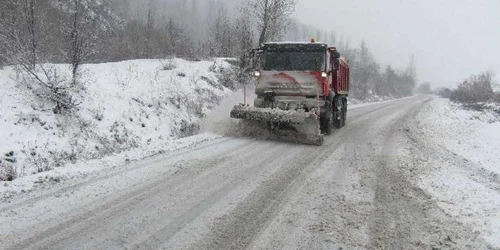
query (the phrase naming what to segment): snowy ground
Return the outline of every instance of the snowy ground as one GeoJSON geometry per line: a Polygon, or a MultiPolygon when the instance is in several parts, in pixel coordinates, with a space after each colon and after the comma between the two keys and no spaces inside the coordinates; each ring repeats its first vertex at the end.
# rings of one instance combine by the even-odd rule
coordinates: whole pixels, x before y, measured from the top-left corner
{"type": "Polygon", "coordinates": [[[392,102],[396,100],[400,100],[407,99],[414,97],[415,95],[414,96],[410,96],[396,99],[391,99],[383,98],[379,97],[370,99],[371,100],[361,101],[350,98],[348,100],[348,109],[354,109],[368,106],[377,104],[388,103],[392,102]]]}
{"type": "MultiPolygon", "coordinates": [[[[347,126],[327,137],[322,147],[248,138],[220,137],[206,133],[184,139],[185,149],[114,167],[66,182],[51,177],[38,179],[38,175],[26,177],[40,187],[36,191],[1,199],[0,208],[0,244],[7,249],[32,248],[73,249],[106,248],[163,249],[309,249],[499,249],[500,179],[495,171],[454,151],[462,148],[452,142],[447,146],[447,140],[483,131],[485,127],[496,126],[495,115],[484,114],[485,119],[469,119],[483,114],[459,109],[447,101],[430,96],[415,96],[410,98],[368,105],[350,107],[347,126]]],[[[225,130],[229,105],[221,105],[203,123],[203,131],[225,130]]],[[[471,141],[482,150],[475,151],[475,156],[485,160],[490,153],[487,149],[496,141],[471,141]]],[[[242,100],[241,92],[224,100],[224,104],[233,104],[242,100]]],[[[55,171],[79,171],[77,165],[55,171]]],[[[92,167],[100,168],[99,161],[92,167]]],[[[16,181],[3,189],[14,186],[16,181]]],[[[123,160],[124,154],[116,158],[123,160]]]]}
{"type": "MultiPolygon", "coordinates": [[[[34,218],[49,224],[65,219],[65,209],[52,209],[54,199],[75,207],[67,210],[80,212],[81,203],[94,212],[94,200],[101,202],[109,211],[94,218],[96,222],[104,218],[121,226],[125,217],[134,214],[120,212],[132,203],[137,215],[143,216],[144,209],[129,192],[154,204],[174,202],[167,206],[148,211],[151,216],[136,222],[154,221],[158,211],[176,210],[166,213],[180,215],[170,222],[146,223],[159,233],[166,229],[171,235],[161,240],[157,244],[188,244],[184,236],[189,235],[193,241],[203,238],[201,242],[219,244],[221,236],[230,244],[250,244],[244,232],[236,233],[249,223],[243,214],[253,214],[257,221],[249,227],[253,234],[266,230],[252,246],[259,249],[271,246],[306,246],[313,242],[320,248],[344,247],[367,248],[440,246],[445,249],[464,248],[485,248],[500,249],[500,147],[500,115],[492,111],[469,111],[448,101],[427,96],[418,96],[372,104],[354,104],[349,106],[348,126],[328,138],[326,146],[320,148],[261,140],[230,138],[234,121],[227,116],[233,105],[243,101],[243,92],[233,93],[219,84],[212,69],[214,62],[189,62],[174,59],[165,70],[165,62],[147,60],[85,66],[87,90],[82,108],[75,117],[56,116],[13,80],[16,72],[8,68],[0,71],[0,91],[7,94],[0,100],[0,147],[2,168],[14,166],[20,178],[12,182],[0,182],[0,195],[6,206],[0,208],[0,218],[11,226],[5,230],[18,241],[16,230],[22,231],[38,223],[15,210],[32,209],[34,218]],[[79,160],[60,163],[66,166],[37,174],[40,162],[57,163],[57,157],[76,152],[79,160]],[[114,149],[111,153],[98,149],[107,145],[114,149]],[[113,198],[123,201],[124,206],[114,206],[113,198]],[[46,209],[47,218],[37,217],[41,210],[46,209]],[[156,192],[168,198],[158,201],[156,192]],[[254,155],[267,155],[257,162],[254,155]],[[182,230],[175,238],[172,230],[182,230]],[[13,216],[24,222],[14,223],[13,216]],[[188,212],[182,202],[188,202],[188,212]],[[211,235],[218,230],[221,235],[211,235]],[[184,137],[199,132],[196,136],[184,137]]],[[[46,240],[45,225],[39,224],[39,232],[32,232],[37,241],[25,240],[24,245],[46,240]]],[[[91,229],[74,228],[90,235],[94,232],[84,213],[75,217],[91,229]]],[[[147,232],[131,245],[151,243],[142,239],[155,236],[147,232]]],[[[55,223],[52,231],[59,237],[66,237],[55,223]]],[[[75,242],[69,241],[59,246],[66,247],[75,242]]],[[[103,242],[92,238],[97,245],[103,242]]],[[[248,99],[253,99],[250,89],[248,99]]],[[[225,66],[220,60],[216,65],[225,66]]]]}
{"type": "Polygon", "coordinates": [[[449,150],[468,159],[473,163],[478,165],[490,171],[500,174],[500,158],[498,154],[500,151],[500,114],[490,110],[478,111],[466,110],[462,108],[457,104],[454,104],[445,99],[439,99],[420,113],[419,118],[422,123],[422,127],[431,140],[435,141],[449,150]]]}
{"type": "MultiPolygon", "coordinates": [[[[233,93],[219,82],[215,72],[229,64],[221,59],[210,61],[190,62],[179,59],[170,60],[139,60],[83,66],[81,79],[86,89],[83,93],[79,110],[73,115],[56,115],[52,112],[53,104],[37,98],[25,85],[19,84],[21,77],[14,69],[8,67],[0,71],[0,136],[0,182],[12,175],[16,178],[32,176],[22,181],[1,184],[0,193],[7,190],[31,190],[34,182],[42,182],[47,179],[72,178],[75,172],[83,174],[107,166],[114,166],[155,154],[173,150],[218,137],[212,134],[203,134],[178,141],[178,139],[198,133],[200,120],[223,99],[233,93]],[[67,168],[57,168],[49,173],[42,173],[59,166],[67,166],[67,168]]],[[[69,70],[67,65],[45,65],[56,72],[63,78],[69,70]]]]}
{"type": "Polygon", "coordinates": [[[414,128],[415,137],[426,143],[433,152],[426,151],[433,156],[429,163],[433,166],[433,170],[421,177],[420,186],[432,195],[445,212],[474,229],[471,233],[479,235],[496,248],[500,248],[500,115],[490,110],[482,111],[465,110],[461,107],[445,99],[438,99],[433,101],[419,112],[416,119],[418,125],[414,128]]]}

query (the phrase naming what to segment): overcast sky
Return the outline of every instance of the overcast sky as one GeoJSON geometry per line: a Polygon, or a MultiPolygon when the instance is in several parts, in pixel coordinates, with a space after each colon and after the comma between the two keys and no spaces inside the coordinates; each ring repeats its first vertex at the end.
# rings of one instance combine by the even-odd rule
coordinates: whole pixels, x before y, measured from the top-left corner
{"type": "Polygon", "coordinates": [[[352,45],[359,45],[361,38],[365,40],[375,56],[383,64],[392,64],[400,67],[407,64],[412,53],[415,57],[420,81],[429,81],[438,86],[453,86],[458,81],[474,73],[478,73],[484,70],[494,70],[497,75],[496,79],[500,80],[500,0],[299,0],[295,16],[305,23],[311,24],[323,29],[332,29],[349,38],[352,45]]]}

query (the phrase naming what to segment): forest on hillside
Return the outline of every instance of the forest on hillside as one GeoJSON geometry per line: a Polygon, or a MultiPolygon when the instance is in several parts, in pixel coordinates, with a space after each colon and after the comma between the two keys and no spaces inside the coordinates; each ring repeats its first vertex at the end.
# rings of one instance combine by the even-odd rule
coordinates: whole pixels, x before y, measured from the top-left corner
{"type": "Polygon", "coordinates": [[[42,63],[70,63],[76,78],[79,64],[111,62],[135,59],[159,59],[173,57],[178,57],[190,60],[200,60],[215,57],[229,57],[240,58],[261,42],[289,40],[298,41],[306,41],[312,38],[337,46],[343,55],[347,57],[352,69],[352,95],[358,99],[368,99],[374,96],[399,97],[412,94],[416,84],[416,74],[413,60],[408,52],[408,65],[381,65],[373,55],[365,41],[358,44],[350,44],[348,38],[331,30],[321,30],[291,18],[296,6],[296,0],[253,0],[249,1],[209,0],[154,0],[146,1],[124,0],[1,0],[0,5],[0,65],[21,65],[25,70],[42,63]]]}

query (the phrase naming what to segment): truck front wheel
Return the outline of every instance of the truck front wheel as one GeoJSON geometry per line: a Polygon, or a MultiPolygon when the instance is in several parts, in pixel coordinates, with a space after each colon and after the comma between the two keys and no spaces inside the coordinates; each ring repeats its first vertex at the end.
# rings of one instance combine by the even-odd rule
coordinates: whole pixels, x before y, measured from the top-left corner
{"type": "Polygon", "coordinates": [[[333,113],[331,109],[325,111],[321,120],[323,129],[322,129],[324,134],[326,135],[330,135],[331,134],[333,130],[333,126],[334,120],[333,113]]]}
{"type": "Polygon", "coordinates": [[[321,127],[322,132],[326,135],[330,135],[333,131],[334,119],[333,109],[333,105],[331,97],[330,100],[327,102],[326,109],[323,113],[321,119],[321,127]]]}

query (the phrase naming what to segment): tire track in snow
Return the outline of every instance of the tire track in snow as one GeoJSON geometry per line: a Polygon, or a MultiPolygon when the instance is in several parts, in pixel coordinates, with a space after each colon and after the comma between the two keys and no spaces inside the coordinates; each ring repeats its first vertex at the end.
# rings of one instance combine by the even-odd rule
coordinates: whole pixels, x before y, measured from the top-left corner
{"type": "Polygon", "coordinates": [[[231,138],[223,138],[221,139],[217,139],[209,143],[205,143],[201,146],[193,148],[180,150],[180,151],[158,156],[149,157],[142,161],[138,164],[133,164],[127,168],[122,168],[118,170],[102,176],[92,179],[87,179],[80,183],[68,186],[55,190],[51,190],[41,195],[20,200],[8,205],[4,206],[0,206],[0,213],[3,213],[7,211],[48,198],[61,195],[70,191],[86,186],[127,173],[149,167],[152,164],[157,164],[162,161],[169,158],[174,158],[194,152],[199,151],[225,143],[231,140],[231,138]]]}
{"type": "Polygon", "coordinates": [[[321,166],[331,153],[339,148],[350,136],[354,131],[358,130],[360,126],[351,126],[351,123],[363,124],[363,120],[369,115],[374,116],[384,113],[386,108],[393,106],[395,104],[384,104],[366,109],[360,114],[349,120],[349,126],[337,131],[325,141],[325,145],[317,149],[312,149],[304,152],[297,156],[297,162],[290,166],[284,166],[283,170],[268,178],[268,180],[245,199],[238,207],[222,218],[212,226],[212,235],[208,236],[198,244],[190,247],[194,249],[240,249],[249,247],[252,242],[257,238],[259,233],[267,227],[274,217],[278,214],[288,201],[306,181],[309,175],[313,173],[321,166]]]}
{"type": "Polygon", "coordinates": [[[378,158],[374,154],[374,143],[370,140],[380,140],[376,137],[383,137],[376,126],[380,120],[384,121],[405,105],[414,104],[415,100],[411,101],[398,101],[398,105],[382,105],[385,107],[372,107],[365,113],[351,120],[343,137],[338,138],[343,148],[342,153],[336,152],[326,160],[308,176],[305,176],[306,180],[298,191],[301,196],[292,198],[278,217],[273,219],[271,228],[266,229],[260,240],[251,245],[253,249],[271,248],[300,249],[333,249],[359,247],[369,248],[370,242],[368,234],[369,220],[373,207],[372,203],[373,193],[369,181],[360,179],[360,183],[356,183],[356,177],[363,168],[368,171],[372,171],[374,163],[378,162],[378,158]]]}
{"type": "MultiPolygon", "coordinates": [[[[232,157],[251,154],[246,151],[257,143],[252,142],[243,147],[235,148],[228,152],[228,156],[213,159],[208,162],[194,162],[187,165],[183,168],[185,172],[177,174],[167,173],[163,176],[159,176],[157,180],[140,187],[135,187],[129,192],[125,191],[117,195],[112,199],[105,199],[101,201],[102,204],[96,207],[95,204],[90,204],[91,209],[85,211],[85,208],[81,209],[86,212],[79,211],[77,215],[63,222],[51,227],[45,228],[43,232],[16,244],[16,248],[26,248],[30,246],[35,246],[39,247],[44,244],[48,247],[59,239],[71,237],[70,232],[81,231],[94,227],[102,220],[111,216],[117,216],[119,210],[126,212],[132,206],[140,206],[145,199],[165,190],[188,184],[185,180],[195,177],[200,176],[211,170],[211,166],[223,163],[229,161],[232,157]]],[[[265,152],[269,148],[263,148],[258,151],[265,152]]]]}
{"type": "Polygon", "coordinates": [[[466,172],[468,177],[469,178],[477,182],[484,184],[489,188],[495,191],[500,191],[500,175],[477,164],[453,152],[445,147],[423,137],[423,135],[415,133],[414,130],[420,130],[417,124],[414,129],[407,131],[407,136],[410,138],[416,143],[420,145],[426,145],[420,147],[420,149],[430,155],[433,155],[441,161],[450,163],[454,166],[459,168],[466,172]]]}
{"type": "Polygon", "coordinates": [[[425,142],[418,142],[408,136],[410,131],[407,127],[415,123],[414,118],[424,105],[428,105],[431,100],[430,98],[419,107],[411,111],[392,125],[384,142],[381,156],[376,168],[374,182],[375,186],[374,209],[372,215],[373,219],[370,226],[371,246],[378,249],[438,248],[452,249],[464,247],[478,249],[485,246],[484,242],[467,227],[455,219],[445,214],[430,194],[418,186],[417,180],[421,172],[417,164],[420,159],[424,160],[436,154],[423,149],[428,147],[425,142]],[[416,171],[411,167],[417,167],[416,171]]]}
{"type": "MultiPolygon", "coordinates": [[[[224,183],[218,188],[202,199],[202,201],[193,206],[188,208],[182,215],[176,218],[171,222],[154,231],[145,235],[134,241],[135,242],[126,248],[139,249],[158,249],[166,242],[170,240],[173,236],[184,228],[188,224],[205,212],[211,207],[222,200],[232,191],[243,183],[240,181],[229,181],[231,182],[224,183]]],[[[268,164],[272,164],[280,159],[275,156],[285,153],[292,148],[285,146],[283,147],[275,147],[272,149],[266,148],[260,151],[252,151],[250,157],[246,156],[242,158],[238,158],[238,162],[234,162],[234,164],[240,163],[238,166],[240,172],[237,176],[240,178],[249,178],[250,176],[258,174],[261,169],[268,164]],[[251,159],[253,158],[253,154],[258,154],[260,155],[259,159],[245,163],[239,161],[251,159]]]]}

